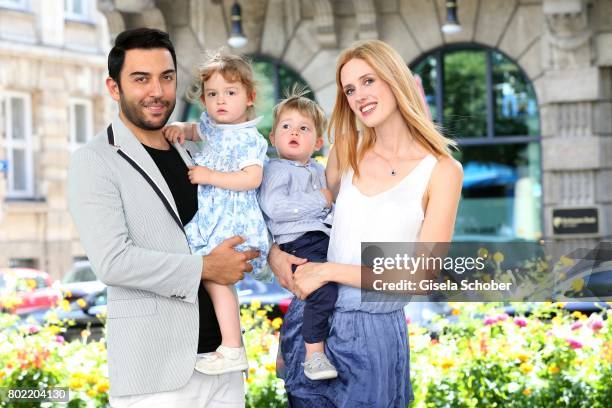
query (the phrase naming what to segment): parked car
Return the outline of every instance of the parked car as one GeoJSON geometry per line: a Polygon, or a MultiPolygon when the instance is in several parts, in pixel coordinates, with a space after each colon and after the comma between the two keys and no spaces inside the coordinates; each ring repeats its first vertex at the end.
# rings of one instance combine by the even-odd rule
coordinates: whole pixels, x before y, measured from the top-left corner
{"type": "Polygon", "coordinates": [[[65,299],[71,302],[79,298],[86,297],[92,293],[100,292],[105,286],[102,282],[98,280],[92,269],[89,261],[78,261],[73,266],[71,270],[66,273],[59,285],[65,299]]]}
{"type": "Polygon", "coordinates": [[[69,284],[77,282],[85,282],[96,281],[97,278],[92,269],[91,265],[89,261],[78,261],[74,263],[72,268],[66,274],[62,279],[62,284],[69,284]]]}
{"type": "Polygon", "coordinates": [[[85,282],[80,284],[87,284],[87,293],[83,292],[83,296],[75,297],[69,302],[67,306],[60,306],[45,310],[39,310],[32,313],[21,315],[23,324],[27,324],[26,319],[32,318],[39,324],[44,324],[50,312],[54,313],[60,321],[72,321],[74,324],[66,326],[66,331],[62,334],[67,341],[81,338],[81,333],[86,329],[90,332],[89,339],[94,340],[98,340],[104,336],[104,326],[107,304],[107,286],[100,282],[95,281],[93,282],[85,282]]]}
{"type": "Polygon", "coordinates": [[[262,306],[270,305],[273,310],[267,314],[271,318],[283,316],[286,312],[292,298],[293,294],[285,289],[275,280],[270,283],[265,283],[255,280],[251,274],[246,273],[244,279],[235,284],[238,294],[240,305],[249,305],[254,301],[260,301],[262,306]]]}
{"type": "Polygon", "coordinates": [[[53,287],[50,277],[46,272],[28,268],[5,268],[0,270],[0,310],[7,312],[20,314],[29,312],[40,309],[47,309],[56,305],[61,296],[59,290],[53,287]]]}

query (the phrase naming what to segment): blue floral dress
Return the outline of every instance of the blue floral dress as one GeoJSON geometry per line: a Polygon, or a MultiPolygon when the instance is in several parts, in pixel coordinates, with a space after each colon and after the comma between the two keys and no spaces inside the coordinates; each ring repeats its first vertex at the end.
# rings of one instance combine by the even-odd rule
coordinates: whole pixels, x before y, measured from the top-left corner
{"type": "MultiPolygon", "coordinates": [[[[236,235],[244,236],[247,241],[235,248],[240,251],[252,248],[258,249],[262,255],[252,261],[254,278],[261,280],[270,280],[272,275],[266,264],[269,247],[268,232],[257,199],[257,189],[245,191],[236,191],[224,189],[209,185],[198,185],[198,209],[196,215],[184,228],[193,254],[205,255],[226,239],[236,235]]],[[[195,165],[204,166],[216,171],[227,172],[235,172],[252,165],[264,165],[268,160],[266,155],[268,143],[255,127],[261,118],[234,125],[215,124],[204,111],[197,127],[204,143],[202,149],[194,157],[195,165]]]]}

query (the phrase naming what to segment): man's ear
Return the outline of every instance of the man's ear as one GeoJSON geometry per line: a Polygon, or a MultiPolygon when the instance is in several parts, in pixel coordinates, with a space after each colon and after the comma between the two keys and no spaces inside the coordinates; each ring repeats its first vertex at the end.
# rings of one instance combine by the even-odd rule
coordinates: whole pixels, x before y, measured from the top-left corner
{"type": "Polygon", "coordinates": [[[322,137],[318,137],[316,140],[315,145],[315,151],[316,151],[320,150],[324,143],[324,141],[322,137]]]}
{"type": "Polygon", "coordinates": [[[120,87],[118,83],[112,78],[111,77],[107,77],[106,82],[106,86],[112,99],[118,102],[120,99],[120,87]]]}
{"type": "Polygon", "coordinates": [[[249,107],[254,105],[254,102],[256,98],[256,91],[254,90],[250,95],[247,101],[247,106],[249,106],[249,107]]]}
{"type": "Polygon", "coordinates": [[[275,146],[275,142],[274,133],[272,132],[271,131],[269,135],[269,139],[270,141],[272,146],[275,146]]]}

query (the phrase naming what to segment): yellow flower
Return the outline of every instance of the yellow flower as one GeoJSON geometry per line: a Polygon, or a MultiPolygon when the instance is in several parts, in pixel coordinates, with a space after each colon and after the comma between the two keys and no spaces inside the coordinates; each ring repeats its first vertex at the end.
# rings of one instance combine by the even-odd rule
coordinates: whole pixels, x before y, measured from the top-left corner
{"type": "Polygon", "coordinates": [[[97,376],[93,374],[87,374],[85,377],[88,383],[92,384],[96,384],[98,380],[97,376]]]}
{"type": "Polygon", "coordinates": [[[573,265],[574,263],[574,261],[570,258],[566,256],[561,256],[559,260],[563,266],[564,266],[568,267],[573,265]]]}
{"type": "Polygon", "coordinates": [[[281,326],[283,321],[282,318],[278,317],[276,317],[272,322],[272,327],[276,330],[278,330],[281,326]]]}
{"type": "Polygon", "coordinates": [[[574,292],[579,292],[583,289],[584,285],[584,280],[581,278],[577,278],[579,279],[574,280],[571,285],[574,292]]]}
{"type": "Polygon", "coordinates": [[[35,280],[33,279],[28,279],[27,281],[27,285],[30,290],[32,290],[36,288],[37,286],[37,284],[35,280]]]}
{"type": "Polygon", "coordinates": [[[109,389],[109,384],[108,380],[104,379],[97,383],[96,388],[97,392],[102,393],[106,393],[109,389]]]}
{"type": "Polygon", "coordinates": [[[67,312],[71,310],[70,305],[70,303],[66,300],[65,299],[60,302],[60,306],[63,310],[67,312]]]}
{"type": "Polygon", "coordinates": [[[83,340],[87,340],[87,339],[91,334],[91,332],[89,330],[85,329],[81,331],[81,336],[83,340]]]}
{"type": "Polygon", "coordinates": [[[250,367],[249,370],[249,375],[253,375],[256,371],[257,370],[253,367],[250,367]]]}
{"type": "Polygon", "coordinates": [[[69,382],[69,387],[70,389],[77,390],[81,388],[85,385],[85,383],[84,379],[75,377],[73,377],[69,382]]]}
{"type": "Polygon", "coordinates": [[[551,322],[556,325],[560,325],[563,321],[563,320],[560,316],[556,316],[551,319],[551,322]]]}
{"type": "Polygon", "coordinates": [[[493,260],[498,264],[502,263],[504,260],[504,255],[500,252],[496,252],[493,256],[493,260]]]}
{"type": "Polygon", "coordinates": [[[523,392],[522,391],[523,395],[527,396],[531,395],[532,391],[528,388],[526,388],[523,392]]]}
{"type": "Polygon", "coordinates": [[[87,390],[86,394],[90,397],[92,398],[96,396],[96,394],[97,394],[95,390],[90,388],[90,389],[87,390]]]}
{"type": "Polygon", "coordinates": [[[477,252],[478,257],[487,259],[489,252],[488,254],[488,250],[485,248],[479,248],[477,252]]]}
{"type": "Polygon", "coordinates": [[[523,363],[524,363],[529,359],[529,355],[523,352],[519,352],[516,357],[523,363]]]}
{"type": "Polygon", "coordinates": [[[584,316],[582,312],[578,311],[574,311],[571,315],[576,318],[579,319],[580,319],[584,316]]]}
{"type": "Polygon", "coordinates": [[[72,297],[72,294],[70,290],[66,290],[64,293],[64,297],[68,297],[68,298],[72,297]]]}
{"type": "Polygon", "coordinates": [[[78,306],[82,308],[82,309],[85,308],[87,306],[87,302],[84,299],[80,298],[75,302],[79,305],[78,306]]]}
{"type": "Polygon", "coordinates": [[[265,365],[265,369],[270,372],[273,373],[275,372],[276,368],[275,364],[269,363],[265,365]]]}
{"type": "Polygon", "coordinates": [[[548,372],[551,374],[556,374],[560,372],[560,368],[555,364],[553,363],[550,367],[549,365],[548,372]]]}
{"type": "Polygon", "coordinates": [[[459,315],[461,313],[459,309],[452,309],[451,314],[455,316],[459,315]]]}
{"type": "Polygon", "coordinates": [[[266,311],[262,309],[258,310],[257,311],[257,316],[264,317],[266,316],[266,311]]]}
{"type": "Polygon", "coordinates": [[[453,360],[450,358],[444,358],[441,364],[441,367],[445,370],[454,366],[455,364],[454,360],[453,360]]]}
{"type": "Polygon", "coordinates": [[[558,308],[563,308],[566,304],[566,302],[555,302],[554,305],[555,306],[558,308]]]}
{"type": "Polygon", "coordinates": [[[254,300],[251,302],[250,309],[253,310],[257,310],[261,308],[261,302],[258,300],[254,300]]]}
{"type": "Polygon", "coordinates": [[[4,371],[0,371],[0,378],[2,378],[6,375],[4,371]]]}
{"type": "Polygon", "coordinates": [[[534,367],[530,363],[526,362],[524,362],[519,367],[522,372],[526,374],[532,371],[534,367]]]}

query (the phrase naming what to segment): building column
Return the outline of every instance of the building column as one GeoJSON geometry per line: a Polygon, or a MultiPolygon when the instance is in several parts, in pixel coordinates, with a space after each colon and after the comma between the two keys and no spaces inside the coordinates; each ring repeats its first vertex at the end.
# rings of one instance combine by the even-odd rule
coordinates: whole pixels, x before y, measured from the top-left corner
{"type": "MultiPolygon", "coordinates": [[[[594,247],[598,241],[612,234],[612,193],[607,186],[612,175],[612,126],[609,121],[612,111],[610,88],[610,68],[595,65],[594,36],[588,2],[583,0],[544,0],[543,7],[546,23],[544,55],[546,69],[543,76],[543,97],[541,101],[543,186],[545,192],[543,201],[545,236],[561,243],[568,249],[582,247],[594,247]],[[587,208],[597,212],[598,234],[554,234],[567,222],[571,222],[572,215],[553,218],[552,211],[564,208],[587,208]]],[[[587,227],[592,218],[588,216],[581,221],[579,212],[573,217],[587,227]]]]}

